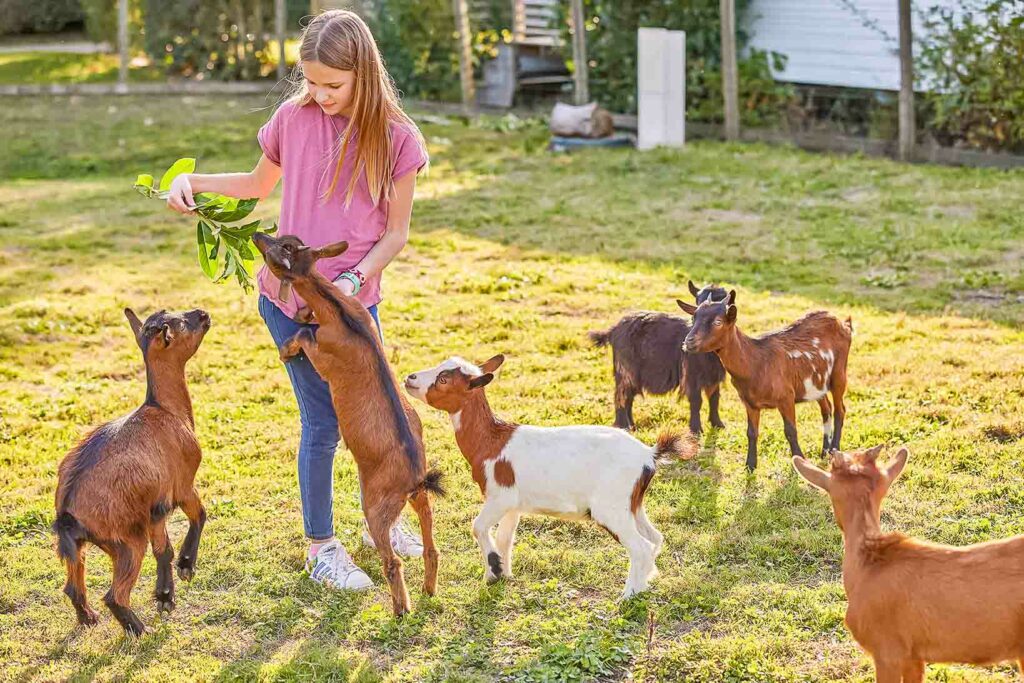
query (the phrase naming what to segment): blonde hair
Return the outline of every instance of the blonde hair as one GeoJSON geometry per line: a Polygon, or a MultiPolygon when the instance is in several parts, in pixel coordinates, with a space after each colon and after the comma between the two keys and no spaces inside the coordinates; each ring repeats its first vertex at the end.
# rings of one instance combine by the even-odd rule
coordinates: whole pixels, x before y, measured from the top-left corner
{"type": "Polygon", "coordinates": [[[370,195],[375,205],[392,196],[394,185],[392,177],[392,139],[391,124],[396,122],[408,128],[419,145],[425,150],[425,142],[417,126],[401,108],[397,88],[386,70],[375,41],[366,23],[356,14],[347,10],[328,10],[314,17],[302,33],[298,64],[295,69],[297,86],[289,101],[304,106],[314,101],[300,70],[302,62],[315,61],[331,68],[355,72],[351,118],[339,137],[340,151],[332,181],[324,197],[330,197],[336,188],[350,143],[355,139],[356,151],[354,168],[346,189],[345,205],[349,204],[360,176],[365,174],[370,195]]]}

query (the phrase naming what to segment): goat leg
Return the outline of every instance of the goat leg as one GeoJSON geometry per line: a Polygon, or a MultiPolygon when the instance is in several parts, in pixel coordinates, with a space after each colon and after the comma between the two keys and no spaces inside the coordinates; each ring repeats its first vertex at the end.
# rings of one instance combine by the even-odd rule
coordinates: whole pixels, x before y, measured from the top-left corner
{"type": "Polygon", "coordinates": [[[157,563],[157,575],[154,596],[158,612],[171,612],[175,608],[174,595],[174,582],[172,565],[174,550],[167,533],[165,519],[161,519],[151,526],[150,533],[150,540],[153,554],[157,563]]]}
{"type": "Polygon", "coordinates": [[[198,548],[202,531],[206,521],[206,512],[194,488],[189,497],[180,503],[181,508],[190,521],[189,529],[181,546],[177,563],[177,569],[178,577],[183,580],[191,580],[194,575],[198,548]]]}
{"type": "Polygon", "coordinates": [[[305,352],[308,357],[309,355],[308,349],[311,347],[315,348],[316,344],[315,333],[311,328],[306,327],[302,329],[286,341],[279,349],[279,355],[283,363],[286,362],[298,355],[301,352],[305,352]]]}

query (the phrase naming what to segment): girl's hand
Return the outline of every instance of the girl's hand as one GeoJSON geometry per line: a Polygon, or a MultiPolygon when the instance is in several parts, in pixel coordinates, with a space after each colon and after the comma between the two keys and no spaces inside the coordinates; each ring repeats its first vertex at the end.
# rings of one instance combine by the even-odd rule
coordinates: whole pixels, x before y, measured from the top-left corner
{"type": "Polygon", "coordinates": [[[172,210],[183,214],[190,215],[195,214],[195,204],[191,184],[187,173],[176,176],[169,189],[169,193],[167,201],[168,207],[172,210]]]}
{"type": "Polygon", "coordinates": [[[341,292],[343,294],[347,296],[353,296],[355,292],[355,288],[353,283],[347,279],[341,279],[335,282],[335,284],[341,292]]]}

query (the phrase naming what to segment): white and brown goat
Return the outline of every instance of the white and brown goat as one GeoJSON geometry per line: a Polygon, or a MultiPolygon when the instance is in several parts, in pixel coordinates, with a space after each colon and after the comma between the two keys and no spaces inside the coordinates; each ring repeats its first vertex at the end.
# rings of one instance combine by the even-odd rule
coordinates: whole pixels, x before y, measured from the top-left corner
{"type": "Polygon", "coordinates": [[[705,302],[697,306],[678,300],[679,307],[694,316],[693,325],[683,344],[686,353],[715,352],[723,364],[746,410],[748,446],[746,465],[751,472],[757,465],[757,443],[761,410],[771,408],[779,410],[784,422],[784,431],[793,455],[803,457],[797,436],[795,404],[799,402],[816,401],[820,406],[823,432],[822,453],[839,448],[845,414],[846,371],[853,330],[851,318],[842,322],[826,311],[811,312],[784,328],[755,338],[747,337],[737,326],[736,294],[734,290],[723,300],[705,302]],[[832,406],[827,396],[830,391],[834,402],[834,419],[832,406]]]}
{"type": "Polygon", "coordinates": [[[926,662],[989,664],[1017,659],[1024,671],[1024,535],[963,547],[940,545],[913,539],[899,533],[882,533],[880,526],[880,506],[890,487],[904,469],[909,454],[906,448],[900,449],[891,463],[880,465],[876,462],[882,446],[851,454],[832,452],[830,473],[801,458],[792,458],[796,470],[811,484],[827,492],[844,539],[843,580],[848,602],[845,622],[856,640],[874,659],[878,683],[918,683],[923,680],[926,662]]]}
{"type": "Polygon", "coordinates": [[[455,356],[435,367],[409,375],[404,383],[409,394],[450,414],[458,444],[486,501],[474,522],[472,531],[481,549],[488,583],[512,575],[512,548],[521,513],[537,513],[576,519],[594,519],[626,548],[631,558],[623,599],[646,590],[650,579],[656,574],[655,560],[664,539],[647,517],[642,503],[660,457],[683,455],[681,436],[662,433],[653,449],[617,428],[596,426],[535,427],[506,422],[494,416],[483,390],[505,358],[498,354],[479,367],[455,356]],[[498,525],[497,546],[490,535],[492,527],[498,525]]]}

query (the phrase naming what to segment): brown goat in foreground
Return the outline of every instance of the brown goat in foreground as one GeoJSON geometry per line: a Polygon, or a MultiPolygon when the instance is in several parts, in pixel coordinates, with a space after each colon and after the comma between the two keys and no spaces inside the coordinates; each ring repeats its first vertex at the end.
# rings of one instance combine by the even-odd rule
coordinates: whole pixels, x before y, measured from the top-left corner
{"type": "Polygon", "coordinates": [[[874,659],[878,683],[916,683],[923,680],[926,662],[988,664],[1017,659],[1024,671],[1024,535],[965,547],[954,547],[918,541],[898,533],[883,533],[880,528],[880,506],[890,487],[904,469],[909,453],[902,447],[890,464],[879,466],[876,461],[882,446],[850,454],[833,451],[830,473],[794,456],[793,465],[804,479],[829,494],[844,541],[843,578],[848,604],[845,622],[856,640],[874,659]]]}
{"type": "Polygon", "coordinates": [[[715,352],[725,368],[746,410],[748,446],[746,465],[751,472],[757,467],[757,444],[761,409],[778,408],[784,422],[784,432],[793,455],[802,456],[796,429],[796,402],[818,401],[822,417],[823,442],[822,453],[839,448],[845,415],[846,369],[853,331],[851,318],[843,322],[825,311],[811,312],[784,328],[755,338],[747,337],[737,326],[736,294],[733,289],[725,300],[706,301],[696,306],[677,300],[679,307],[694,316],[693,324],[683,343],[683,350],[689,353],[715,352]],[[834,423],[831,405],[827,396],[830,390],[835,404],[834,423]]]}
{"type": "Polygon", "coordinates": [[[439,556],[432,537],[433,514],[428,492],[443,495],[439,470],[427,471],[420,418],[398,389],[398,383],[386,359],[371,315],[355,297],[345,295],[315,268],[318,259],[336,256],[348,249],[345,241],[313,249],[294,236],[274,238],[258,232],[253,239],[273,275],[303,298],[319,325],[302,329],[279,349],[283,361],[303,352],[329,385],[341,435],[356,462],[361,490],[361,500],[370,535],[382,559],[385,576],[389,582],[395,616],[404,615],[410,608],[401,562],[392,549],[389,533],[407,502],[413,507],[420,521],[424,550],[424,593],[435,594],[439,556]]]}
{"type": "Polygon", "coordinates": [[[56,519],[53,528],[58,537],[57,551],[67,568],[65,591],[75,608],[80,625],[96,625],[99,615],[88,605],[85,582],[85,542],[94,544],[112,557],[114,584],[103,600],[128,635],[139,636],[145,629],[130,606],[130,594],[137,580],[148,543],[157,561],[156,604],[160,612],[174,609],[174,583],[171,566],[174,553],[166,529],[166,518],[175,507],[181,507],[191,522],[177,561],[178,577],[187,580],[193,577],[199,540],[207,516],[192,483],[202,456],[195,434],[192,407],[185,380],[184,365],[194,355],[211,324],[208,314],[198,309],[183,314],[153,313],[143,325],[131,308],[124,311],[145,361],[148,393],[142,406],[128,415],[94,429],[60,463],[55,501],[56,519]]]}

